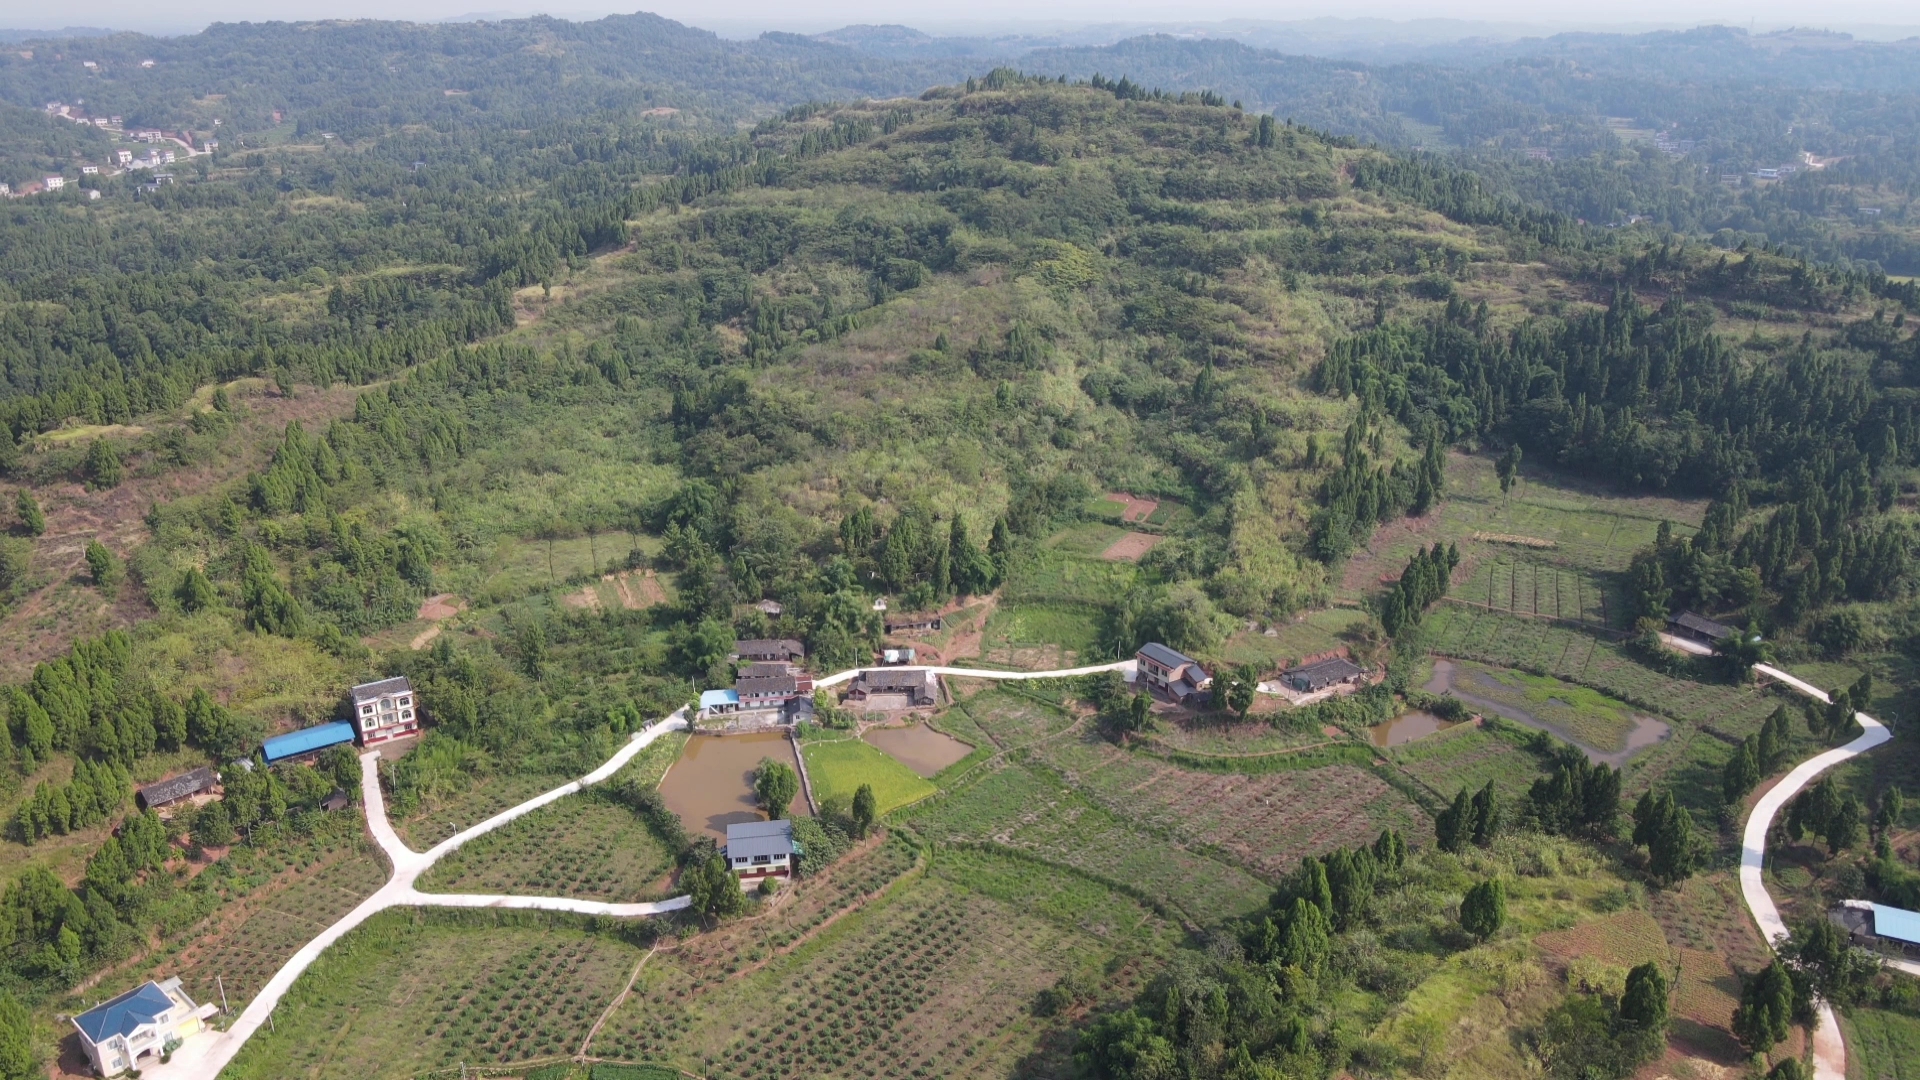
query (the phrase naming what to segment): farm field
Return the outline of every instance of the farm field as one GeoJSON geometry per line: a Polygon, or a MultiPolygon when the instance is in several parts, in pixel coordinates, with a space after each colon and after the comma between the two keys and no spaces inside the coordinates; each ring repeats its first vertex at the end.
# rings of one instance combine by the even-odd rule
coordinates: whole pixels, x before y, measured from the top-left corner
{"type": "Polygon", "coordinates": [[[1037,700],[1018,690],[1007,689],[985,681],[968,682],[962,679],[949,679],[949,685],[956,699],[955,705],[938,716],[940,726],[966,741],[1000,750],[1015,749],[1057,736],[1076,722],[1073,716],[1057,706],[1037,700]]]}
{"type": "Polygon", "coordinates": [[[1616,583],[1586,570],[1560,566],[1540,558],[1491,552],[1474,564],[1466,581],[1455,584],[1450,595],[1461,602],[1518,615],[1542,616],[1609,627],[1619,621],[1624,610],[1624,597],[1616,583]]]}
{"type": "Polygon", "coordinates": [[[276,1012],[276,1029],[257,1034],[223,1075],[246,1080],[300,1076],[320,1080],[402,1077],[467,1061],[518,1062],[552,1059],[576,1052],[593,1023],[620,990],[644,951],[615,934],[590,932],[569,920],[423,911],[382,912],[326,953],[295,986],[276,1012]]]}
{"type": "Polygon", "coordinates": [[[1920,1077],[1920,1019],[1883,1009],[1862,1008],[1841,1019],[1849,1052],[1848,1073],[1850,1080],[1915,1080],[1920,1077]]]}
{"type": "Polygon", "coordinates": [[[1410,836],[1425,836],[1431,828],[1424,812],[1369,769],[1343,764],[1263,772],[1256,775],[1186,769],[1151,755],[1121,750],[1104,741],[1087,737],[1054,741],[1040,751],[1041,758],[1077,790],[1114,815],[1156,833],[1177,837],[1188,847],[1218,852],[1270,880],[1290,872],[1304,855],[1373,842],[1383,828],[1393,827],[1410,836]]]}
{"type": "Polygon", "coordinates": [[[1462,788],[1477,790],[1489,782],[1511,799],[1523,798],[1532,781],[1548,774],[1542,759],[1518,744],[1526,736],[1502,734],[1488,728],[1464,725],[1383,751],[1383,755],[1420,783],[1438,799],[1450,799],[1462,788]]]}
{"type": "MultiPolygon", "coordinates": [[[[1267,753],[1326,743],[1329,737],[1315,726],[1302,727],[1289,723],[1284,713],[1263,715],[1256,713],[1249,723],[1170,721],[1162,717],[1149,739],[1153,745],[1175,751],[1205,755],[1236,756],[1267,753]],[[1284,721],[1280,724],[1268,723],[1269,719],[1284,721]]],[[[1269,698],[1255,705],[1276,700],[1269,698]]]]}
{"type": "Polygon", "coordinates": [[[1371,620],[1364,612],[1351,608],[1326,608],[1308,612],[1272,627],[1267,631],[1240,629],[1235,631],[1218,650],[1220,658],[1230,664],[1258,664],[1269,670],[1288,666],[1306,657],[1329,652],[1343,645],[1342,633],[1353,628],[1366,626],[1371,620]]]}
{"type": "Polygon", "coordinates": [[[713,995],[701,1019],[683,1039],[680,1061],[715,1060],[712,1076],[756,1080],[775,1077],[966,1077],[1015,1074],[1026,1069],[1053,1072],[1068,1063],[1040,1046],[1048,1033],[1067,1028],[1070,1019],[1034,1016],[1033,997],[1068,972],[1078,972],[1117,997],[1136,988],[1125,968],[1116,980],[1103,975],[1109,963],[1146,924],[1154,924],[1153,941],[1170,944],[1161,924],[1139,904],[1098,887],[1063,896],[1059,889],[1036,898],[1055,912],[1064,909],[1104,918],[1051,919],[1027,910],[1026,885],[1044,874],[1014,860],[975,856],[954,868],[992,873],[986,890],[967,887],[965,872],[949,875],[939,868],[721,995],[713,995]],[[1088,931],[1103,924],[1111,932],[1103,938],[1088,931]],[[1037,1047],[1052,1062],[1033,1061],[1037,1047]],[[778,1056],[754,1050],[778,1046],[778,1056]]]}
{"type": "Polygon", "coordinates": [[[262,888],[231,903],[203,933],[196,934],[177,951],[154,959],[154,975],[179,974],[188,993],[197,1001],[219,1000],[220,986],[236,1007],[250,999],[298,949],[377,890],[386,881],[386,867],[367,843],[356,837],[331,852],[319,851],[314,869],[262,882],[262,888]]]}
{"type": "MultiPolygon", "coordinates": [[[[1462,557],[1455,594],[1480,603],[1488,585],[1497,593],[1503,580],[1510,596],[1504,608],[1533,611],[1542,591],[1532,585],[1536,572],[1547,584],[1544,592],[1566,617],[1590,617],[1601,606],[1588,594],[1602,587],[1592,573],[1624,571],[1635,551],[1652,543],[1662,520],[1672,521],[1677,535],[1688,535],[1701,519],[1706,502],[1649,496],[1627,496],[1530,466],[1523,466],[1521,480],[1510,495],[1501,494],[1491,457],[1453,452],[1446,459],[1446,496],[1432,514],[1383,526],[1349,562],[1336,594],[1343,600],[1360,600],[1378,589],[1381,578],[1396,578],[1416,548],[1439,542],[1456,544],[1462,557]],[[1499,570],[1480,570],[1484,562],[1505,563],[1504,579],[1499,570]],[[1519,591],[1526,591],[1526,604],[1518,604],[1519,591]],[[1471,583],[1481,582],[1481,593],[1474,593],[1471,583]]],[[[1618,609],[1610,596],[1607,615],[1618,609]]]]}
{"type": "Polygon", "coordinates": [[[437,863],[419,882],[420,891],[539,894],[622,902],[658,899],[665,897],[674,860],[629,808],[602,792],[591,790],[560,800],[466,844],[437,863]]]}
{"type": "Polygon", "coordinates": [[[881,750],[857,738],[809,741],[801,745],[816,800],[822,804],[838,800],[850,805],[856,791],[863,784],[872,784],[879,814],[884,815],[900,807],[923,799],[936,792],[933,784],[881,750]]]}
{"type": "Polygon", "coordinates": [[[1449,690],[1472,704],[1486,706],[1488,702],[1507,706],[1583,746],[1606,755],[1628,749],[1630,736],[1645,721],[1627,705],[1591,689],[1554,678],[1459,660],[1436,670],[1436,683],[1450,667],[1449,690]]]}
{"type": "Polygon", "coordinates": [[[407,845],[417,851],[423,851],[467,828],[541,793],[567,783],[576,777],[546,773],[496,773],[475,777],[468,786],[426,806],[408,817],[394,822],[395,831],[407,845]]]}
{"type": "Polygon", "coordinates": [[[1225,859],[1197,850],[1188,842],[1144,829],[1088,801],[1080,792],[1043,774],[1008,764],[957,791],[908,811],[908,825],[929,839],[947,843],[990,844],[1081,871],[1105,881],[1119,882],[1182,911],[1196,923],[1205,924],[1252,910],[1265,900],[1267,885],[1225,859]]]}

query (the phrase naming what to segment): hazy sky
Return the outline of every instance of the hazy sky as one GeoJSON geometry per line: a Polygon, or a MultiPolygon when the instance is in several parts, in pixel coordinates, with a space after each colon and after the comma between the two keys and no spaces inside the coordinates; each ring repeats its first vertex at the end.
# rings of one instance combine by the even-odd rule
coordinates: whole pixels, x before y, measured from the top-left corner
{"type": "MultiPolygon", "coordinates": [[[[1247,18],[1285,20],[1321,17],[1445,18],[1521,22],[1537,25],[1752,23],[1762,29],[1801,25],[1841,28],[1865,24],[1920,25],[1920,9],[1908,0],[1751,0],[1617,0],[1605,5],[1544,5],[1535,0],[1295,0],[1270,4],[1252,0],[1059,0],[1043,5],[1027,0],[932,0],[907,6],[892,0],[669,0],[637,8],[734,35],[761,29],[821,30],[855,22],[903,23],[939,33],[978,28],[988,22],[1005,31],[1041,20],[1074,23],[1247,18]]],[[[633,4],[598,3],[589,0],[367,0],[91,0],[83,4],[50,4],[19,0],[0,0],[0,28],[48,28],[77,25],[169,32],[191,31],[213,21],[373,17],[439,20],[478,12],[521,15],[541,12],[586,19],[636,8],[633,4]]]]}

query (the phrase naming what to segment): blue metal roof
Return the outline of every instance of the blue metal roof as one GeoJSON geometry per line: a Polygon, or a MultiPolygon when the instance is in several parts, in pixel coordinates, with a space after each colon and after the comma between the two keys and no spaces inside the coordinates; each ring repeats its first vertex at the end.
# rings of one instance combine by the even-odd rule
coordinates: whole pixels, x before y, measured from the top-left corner
{"type": "Polygon", "coordinates": [[[142,1025],[155,1023],[158,1017],[175,1004],[155,982],[150,982],[120,995],[73,1018],[74,1022],[87,1039],[97,1045],[114,1036],[130,1036],[142,1025]]]}
{"type": "Polygon", "coordinates": [[[1920,913],[1876,903],[1873,906],[1875,935],[1920,945],[1920,913]]]}
{"type": "Polygon", "coordinates": [[[700,709],[706,709],[723,705],[739,705],[740,699],[736,689],[725,689],[704,691],[700,698],[700,709]]]}
{"type": "Polygon", "coordinates": [[[263,756],[269,764],[277,761],[344,743],[351,743],[355,738],[353,724],[343,721],[337,721],[266,739],[263,745],[263,756]]]}

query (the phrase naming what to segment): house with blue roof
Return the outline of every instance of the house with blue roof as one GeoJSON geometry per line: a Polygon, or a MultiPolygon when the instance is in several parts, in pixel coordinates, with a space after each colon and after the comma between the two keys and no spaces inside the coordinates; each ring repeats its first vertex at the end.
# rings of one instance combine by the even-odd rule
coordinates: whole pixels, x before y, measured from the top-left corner
{"type": "Polygon", "coordinates": [[[702,692],[699,702],[699,715],[702,719],[740,711],[741,706],[740,693],[735,689],[710,690],[702,692]]]}
{"type": "Polygon", "coordinates": [[[269,738],[264,741],[262,749],[265,762],[270,765],[304,758],[336,745],[351,744],[355,741],[355,728],[351,722],[336,721],[269,738]]]}
{"type": "Polygon", "coordinates": [[[1853,944],[1877,951],[1911,956],[1920,954],[1920,912],[1862,900],[1845,900],[1830,913],[1830,921],[1847,931],[1853,944]]]}
{"type": "Polygon", "coordinates": [[[150,981],[100,1004],[72,1018],[82,1046],[97,1074],[108,1077],[154,1064],[203,1027],[203,1021],[217,1010],[212,1004],[198,1005],[183,991],[179,977],[160,982],[150,981]]]}

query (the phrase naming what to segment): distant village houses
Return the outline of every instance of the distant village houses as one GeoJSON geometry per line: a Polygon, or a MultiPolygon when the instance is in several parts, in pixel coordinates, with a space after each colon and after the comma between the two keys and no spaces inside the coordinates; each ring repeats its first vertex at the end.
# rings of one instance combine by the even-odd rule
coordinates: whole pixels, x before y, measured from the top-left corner
{"type": "Polygon", "coordinates": [[[1681,612],[1668,617],[1669,631],[1676,636],[1711,645],[1735,636],[1737,630],[1690,612],[1681,612]]]}
{"type": "Polygon", "coordinates": [[[1343,657],[1335,657],[1289,669],[1283,673],[1282,680],[1288,688],[1300,693],[1312,693],[1338,686],[1354,684],[1363,680],[1365,673],[1363,669],[1343,657]]]}
{"type": "Polygon", "coordinates": [[[219,792],[219,776],[211,767],[202,767],[139,788],[136,793],[137,804],[144,810],[159,810],[201,794],[212,795],[219,792]]]}
{"type": "Polygon", "coordinates": [[[943,619],[939,614],[925,613],[904,613],[887,616],[884,620],[885,633],[892,634],[940,631],[943,627],[943,619]]]}
{"type": "Polygon", "coordinates": [[[736,662],[764,662],[797,663],[805,659],[805,651],[800,642],[790,639],[745,639],[736,641],[731,659],[736,662]]]}

